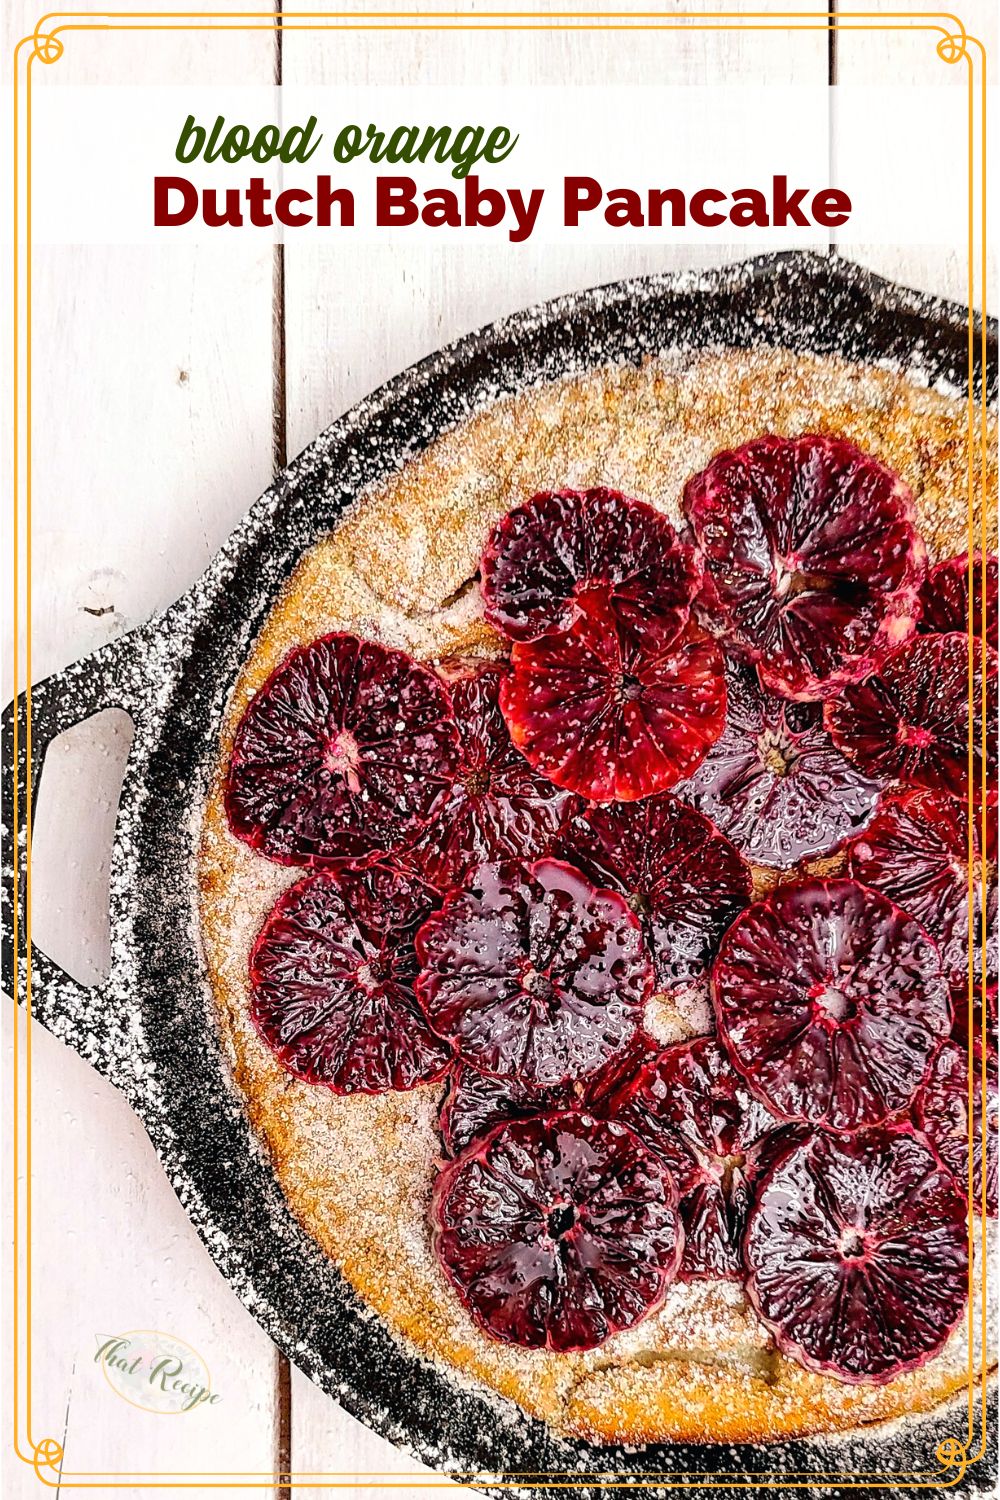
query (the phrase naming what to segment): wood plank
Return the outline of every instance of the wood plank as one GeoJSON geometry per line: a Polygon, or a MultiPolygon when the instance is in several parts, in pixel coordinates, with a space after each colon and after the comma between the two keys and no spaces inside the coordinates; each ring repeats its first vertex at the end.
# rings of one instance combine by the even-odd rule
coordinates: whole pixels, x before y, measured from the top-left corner
{"type": "MultiPolygon", "coordinates": [[[[836,80],[842,86],[915,85],[934,90],[967,89],[969,75],[964,61],[949,65],[937,55],[935,35],[921,31],[873,33],[841,30],[836,39],[836,80]]],[[[967,225],[957,222],[949,244],[895,245],[861,243],[842,233],[837,239],[838,249],[845,256],[907,286],[968,304],[967,225]]],[[[991,68],[1000,38],[1000,14],[994,0],[969,0],[960,11],[968,32],[984,41],[991,68]]],[[[880,138],[879,113],[885,105],[874,97],[869,107],[859,100],[854,106],[866,109],[865,125],[874,141],[880,138]]],[[[993,310],[997,306],[998,258],[994,247],[990,249],[987,274],[988,302],[993,310]]],[[[877,16],[897,14],[901,8],[892,0],[875,0],[864,8],[877,16]]],[[[933,215],[934,183],[928,182],[928,214],[933,215]]],[[[983,305],[977,274],[976,306],[983,305]]],[[[955,171],[965,172],[965,160],[955,161],[955,171]]],[[[835,99],[832,108],[835,123],[839,106],[835,99]]]]}
{"type": "MultiPolygon", "coordinates": [[[[416,360],[466,332],[527,305],[567,291],[661,269],[702,267],[742,258],[742,245],[557,248],[533,245],[463,248],[411,247],[404,256],[395,245],[366,247],[363,253],[291,238],[285,248],[286,322],[286,373],[289,453],[294,454],[360,397],[416,360]]],[[[285,35],[282,74],[289,84],[333,85],[354,82],[551,82],[590,77],[600,81],[685,83],[731,81],[827,84],[826,34],[700,33],[644,36],[639,47],[617,48],[610,33],[505,36],[495,32],[479,47],[468,34],[379,35],[374,41],[350,35],[285,35]]],[[[292,1456],[295,1473],[349,1472],[359,1487],[336,1493],[362,1500],[364,1479],[376,1474],[429,1473],[349,1417],[298,1371],[293,1371],[292,1456]]],[[[320,1496],[324,1491],[304,1479],[296,1484],[296,1496],[320,1496]]]]}
{"type": "MultiPolygon", "coordinates": [[[[272,474],[272,249],[264,244],[142,249],[128,246],[45,247],[34,260],[34,358],[35,390],[33,675],[53,671],[165,606],[193,581],[272,474]]],[[[142,1129],[117,1092],[38,1027],[33,1034],[34,1236],[33,1435],[62,1441],[67,1471],[273,1469],[276,1353],[216,1270],[169,1185],[142,1129]],[[222,1402],[172,1421],[131,1406],[112,1393],[93,1359],[98,1335],[145,1327],[161,1328],[190,1343],[206,1360],[222,1402]]],[[[93,720],[57,745],[46,769],[34,853],[36,933],[69,970],[89,980],[107,965],[106,865],[124,736],[120,717],[93,720]]],[[[64,56],[53,68],[35,68],[36,88],[119,80],[144,84],[272,81],[273,37],[102,33],[67,37],[64,56]]],[[[24,1497],[38,1490],[34,1475],[5,1452],[7,1494],[24,1497]]],[[[40,8],[19,0],[7,13],[8,31],[31,32],[40,8]]],[[[4,1006],[5,1051],[12,1041],[11,1015],[4,1006]]],[[[5,621],[4,655],[10,661],[10,624],[5,621]]],[[[191,1496],[218,1493],[195,1484],[191,1496]]]]}

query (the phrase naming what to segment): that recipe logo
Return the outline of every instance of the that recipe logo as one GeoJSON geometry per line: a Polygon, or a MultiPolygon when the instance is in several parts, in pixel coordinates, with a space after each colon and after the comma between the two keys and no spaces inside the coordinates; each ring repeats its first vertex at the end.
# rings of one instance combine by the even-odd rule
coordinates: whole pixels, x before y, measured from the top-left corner
{"type": "Polygon", "coordinates": [[[108,1384],[116,1394],[134,1406],[158,1414],[180,1414],[220,1403],[222,1396],[211,1389],[211,1378],[205,1361],[190,1345],[168,1333],[152,1330],[135,1330],[109,1336],[98,1335],[94,1363],[99,1365],[108,1384]]]}

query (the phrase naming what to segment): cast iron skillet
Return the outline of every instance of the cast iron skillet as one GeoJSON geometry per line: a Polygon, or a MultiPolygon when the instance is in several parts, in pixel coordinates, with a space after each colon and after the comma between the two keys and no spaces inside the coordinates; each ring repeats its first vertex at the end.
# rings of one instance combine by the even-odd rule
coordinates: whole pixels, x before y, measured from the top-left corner
{"type": "MultiPolygon", "coordinates": [[[[55,735],[107,706],[123,707],[136,723],[119,808],[111,878],[112,969],[108,981],[88,990],[33,949],[32,1014],[120,1088],[142,1119],[179,1196],[224,1275],[274,1341],[312,1379],[376,1432],[438,1469],[470,1475],[486,1493],[557,1496],[561,1474],[593,1500],[622,1493],[607,1486],[616,1475],[653,1486],[688,1471],[699,1491],[719,1492],[762,1470],[789,1499],[805,1484],[836,1490],[839,1476],[869,1474],[871,1485],[902,1492],[918,1470],[926,1485],[940,1439],[965,1434],[965,1406],[902,1429],[874,1429],[863,1439],[737,1447],[666,1445],[630,1450],[562,1440],[511,1405],[457,1384],[398,1342],[359,1300],[292,1218],[229,1080],[211,1017],[193,915],[192,860],[198,813],[227,695],[280,586],[302,551],[331,526],[364,482],[375,482],[498,393],[610,362],[633,361],[680,346],[771,344],[909,369],[921,380],[963,391],[967,384],[967,314],[965,308],[913,294],[835,258],[788,253],[705,274],[653,277],[568,296],[474,333],[395,378],[317,438],[256,503],[202,578],[165,613],[32,688],[32,762],[24,755],[23,698],[3,715],[3,760],[13,761],[13,714],[22,714],[17,772],[21,807],[35,792],[46,749],[55,735]]],[[[12,988],[11,855],[3,873],[5,987],[12,988]]],[[[960,1489],[988,1488],[996,1466],[993,1449],[960,1480],[960,1489]]],[[[988,336],[987,397],[996,399],[996,323],[988,336]]]]}

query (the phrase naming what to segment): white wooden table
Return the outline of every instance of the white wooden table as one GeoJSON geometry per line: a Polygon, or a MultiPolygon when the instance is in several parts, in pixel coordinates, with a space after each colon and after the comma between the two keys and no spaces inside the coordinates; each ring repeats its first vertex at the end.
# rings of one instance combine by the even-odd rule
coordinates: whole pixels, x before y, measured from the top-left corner
{"type": "MultiPolygon", "coordinates": [[[[532,301],[630,273],[724,262],[745,253],[736,244],[680,253],[666,245],[637,249],[368,250],[361,256],[314,244],[276,249],[227,242],[226,246],[39,249],[35,269],[36,378],[34,675],[41,678],[165,607],[194,580],[276,468],[365,392],[453,337],[532,301]]],[[[359,1425],[283,1361],[220,1276],[177,1202],[142,1129],[116,1092],[39,1028],[33,1037],[35,1182],[33,1383],[35,1429],[62,1442],[67,1470],[192,1471],[191,1497],[214,1493],[198,1476],[228,1470],[272,1472],[290,1460],[296,1475],[345,1473],[348,1495],[373,1474],[415,1489],[417,1465],[359,1425]],[[221,1406],[172,1420],[133,1409],[111,1395],[93,1361],[98,1336],[137,1327],[170,1329],[206,1356],[221,1406]]],[[[54,74],[69,82],[274,82],[335,83],[349,77],[474,81],[484,76],[543,80],[592,67],[626,80],[636,71],[599,35],[492,36],[486,49],[426,35],[366,40],[312,32],[286,35],[280,48],[271,34],[97,34],[76,39],[54,74]]],[[[128,722],[105,714],[56,741],[46,765],[35,833],[34,924],[36,940],[74,975],[93,981],[107,964],[107,865],[128,722]]],[[[831,65],[839,82],[878,79],[891,64],[887,39],[844,34],[831,52],[826,34],[702,32],[643,43],[644,76],[680,82],[733,80],[810,83],[825,90],[831,65]]],[[[966,291],[963,254],[916,247],[901,251],[845,244],[836,249],[906,283],[960,299],[966,291]]],[[[925,43],[902,37],[892,51],[892,76],[956,86],[925,43]]],[[[8,1496],[35,1494],[37,1481],[4,1445],[8,1496]]],[[[964,10],[992,46],[996,42],[993,0],[976,0],[964,10]]],[[[32,30],[38,6],[19,0],[7,6],[11,39],[32,30]]],[[[303,1477],[291,1487],[296,1496],[320,1495],[319,1481],[303,1477]]],[[[800,0],[798,8],[825,16],[827,0],[800,0]]],[[[3,1007],[8,1058],[12,1028],[8,1006],[3,1007]]]]}

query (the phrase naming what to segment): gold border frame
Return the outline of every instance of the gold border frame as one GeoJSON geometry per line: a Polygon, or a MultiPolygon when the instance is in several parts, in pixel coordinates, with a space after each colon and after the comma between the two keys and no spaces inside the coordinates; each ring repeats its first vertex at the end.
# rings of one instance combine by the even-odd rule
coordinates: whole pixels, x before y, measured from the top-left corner
{"type": "MultiPolygon", "coordinates": [[[[986,552],[986,495],[980,496],[977,536],[975,459],[977,425],[981,485],[985,482],[987,449],[986,362],[986,49],[950,12],[838,12],[822,17],[806,12],[726,11],[665,15],[657,11],[533,12],[313,12],[116,11],[103,13],[48,12],[14,48],[13,278],[14,282],[13,538],[14,698],[19,692],[21,603],[20,542],[24,537],[25,752],[31,761],[31,72],[34,61],[50,66],[64,54],[64,34],[91,30],[168,31],[446,30],[454,31],[575,30],[927,31],[937,35],[936,53],[949,66],[965,60],[968,79],[968,365],[967,436],[970,615],[972,607],[972,557],[977,544],[986,552]],[[973,385],[976,338],[974,306],[977,271],[983,310],[979,339],[983,377],[978,404],[973,385]],[[25,124],[21,133],[22,57],[25,124]]],[[[48,1488],[261,1489],[307,1481],[317,1488],[431,1489],[463,1481],[505,1487],[534,1479],[550,1488],[576,1489],[590,1483],[560,1473],[493,1476],[471,1472],[430,1481],[417,1472],[383,1483],[360,1484],[342,1474],[229,1472],[208,1483],[203,1471],[125,1472],[109,1480],[93,1471],[61,1471],[63,1448],[55,1438],[31,1438],[31,829],[30,798],[25,810],[25,922],[20,933],[17,768],[20,726],[15,712],[13,769],[14,913],[14,1001],[27,1012],[23,1058],[15,1010],[13,1082],[13,1449],[48,1488]],[[22,1217],[18,1170],[24,1160],[24,1307],[20,1266],[22,1217]],[[20,1338],[25,1333],[24,1390],[25,1450],[20,1442],[21,1394],[20,1338]]],[[[850,1483],[844,1471],[755,1471],[726,1484],[709,1471],[603,1479],[608,1488],[691,1488],[691,1479],[703,1479],[715,1489],[807,1488],[823,1481],[847,1489],[952,1487],[985,1455],[987,1436],[987,1254],[985,1214],[982,1221],[981,1368],[975,1369],[971,1308],[976,1194],[972,1149],[975,1078],[969,1054],[969,1202],[970,1293],[967,1439],[946,1438],[934,1450],[940,1470],[856,1473],[850,1483]],[[976,1439],[976,1407],[983,1416],[977,1451],[969,1451],[976,1439]]],[[[975,892],[973,777],[975,637],[969,632],[969,895],[975,892]]],[[[985,762],[990,725],[984,669],[982,681],[982,762],[980,838],[984,845],[988,817],[985,762]]],[[[975,997],[973,902],[970,898],[968,1010],[971,1038],[975,997]]],[[[978,1195],[983,1208],[986,1196],[986,1073],[981,1079],[983,1169],[978,1195]]],[[[983,592],[981,658],[986,665],[985,588],[983,592]]],[[[987,1039],[984,973],[981,1041],[987,1039]]],[[[985,901],[985,872],[979,870],[980,896],[985,901]]]]}

